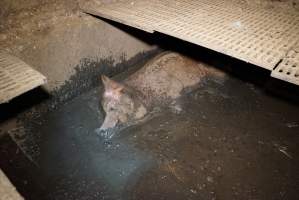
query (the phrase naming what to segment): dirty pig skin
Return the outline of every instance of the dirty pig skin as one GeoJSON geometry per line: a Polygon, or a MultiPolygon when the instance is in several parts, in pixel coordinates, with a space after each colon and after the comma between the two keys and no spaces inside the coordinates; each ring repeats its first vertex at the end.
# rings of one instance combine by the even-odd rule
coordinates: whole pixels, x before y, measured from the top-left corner
{"type": "Polygon", "coordinates": [[[169,52],[165,52],[155,57],[139,70],[129,77],[122,83],[119,83],[105,76],[101,76],[104,87],[104,90],[101,103],[106,115],[104,121],[99,129],[97,129],[97,133],[107,138],[111,138],[113,134],[112,128],[118,125],[125,126],[129,125],[143,118],[155,107],[164,105],[168,105],[173,102],[187,89],[191,90],[200,87],[200,83],[207,77],[215,76],[220,78],[224,78],[224,73],[207,65],[191,59],[177,53],[169,52]]]}

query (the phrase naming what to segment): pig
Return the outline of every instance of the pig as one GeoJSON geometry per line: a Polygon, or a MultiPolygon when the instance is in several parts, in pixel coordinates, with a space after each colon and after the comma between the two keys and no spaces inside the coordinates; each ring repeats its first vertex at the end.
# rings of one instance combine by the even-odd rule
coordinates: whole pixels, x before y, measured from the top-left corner
{"type": "Polygon", "coordinates": [[[111,138],[113,135],[112,127],[120,126],[126,126],[144,118],[151,110],[156,107],[170,104],[180,97],[183,92],[187,90],[192,90],[198,88],[205,79],[212,76],[220,77],[224,77],[224,73],[203,63],[199,62],[175,52],[164,52],[151,60],[144,66],[121,83],[115,81],[103,75],[101,77],[104,87],[101,104],[106,115],[104,121],[101,126],[97,131],[102,137],[111,138]]]}

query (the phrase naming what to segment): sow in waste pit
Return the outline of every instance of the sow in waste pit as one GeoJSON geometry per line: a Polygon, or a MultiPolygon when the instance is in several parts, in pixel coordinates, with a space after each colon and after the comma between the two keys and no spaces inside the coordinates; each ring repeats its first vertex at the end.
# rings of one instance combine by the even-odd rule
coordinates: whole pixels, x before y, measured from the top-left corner
{"type": "Polygon", "coordinates": [[[32,68],[27,64],[18,58],[14,56],[8,54],[4,52],[0,52],[0,103],[5,103],[18,96],[45,83],[47,78],[37,71],[32,68]]]}
{"type": "MultiPolygon", "coordinates": [[[[278,8],[268,9],[255,7],[240,3],[242,1],[208,0],[137,0],[133,1],[129,0],[123,0],[110,3],[102,4],[97,1],[81,6],[85,12],[112,20],[149,32],[159,32],[205,47],[250,63],[268,70],[273,71],[277,65],[286,59],[290,59],[287,56],[299,41],[299,12],[293,11],[284,11],[278,8]]],[[[299,77],[293,69],[292,76],[288,73],[279,73],[273,72],[271,76],[299,85],[299,77]]],[[[299,57],[294,57],[294,62],[299,64],[299,57]]]]}

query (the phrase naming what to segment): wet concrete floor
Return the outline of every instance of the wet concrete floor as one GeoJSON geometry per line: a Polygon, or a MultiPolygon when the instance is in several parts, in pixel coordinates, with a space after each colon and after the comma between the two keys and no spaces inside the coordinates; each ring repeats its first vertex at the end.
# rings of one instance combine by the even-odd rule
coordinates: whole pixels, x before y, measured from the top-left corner
{"type": "MultiPolygon", "coordinates": [[[[299,106],[271,95],[251,84],[243,82],[235,78],[230,78],[224,82],[209,80],[199,89],[183,96],[179,101],[182,109],[175,112],[170,108],[163,109],[146,122],[124,129],[108,141],[96,135],[94,131],[100,126],[104,116],[99,106],[99,88],[90,91],[70,101],[56,110],[41,117],[40,121],[33,126],[31,130],[41,135],[39,142],[39,155],[34,166],[21,166],[23,172],[32,175],[18,178],[33,184],[30,192],[40,194],[36,199],[70,200],[75,199],[192,199],[220,199],[224,200],[241,199],[299,199],[299,106]]],[[[23,193],[29,192],[24,189],[23,193]]]]}

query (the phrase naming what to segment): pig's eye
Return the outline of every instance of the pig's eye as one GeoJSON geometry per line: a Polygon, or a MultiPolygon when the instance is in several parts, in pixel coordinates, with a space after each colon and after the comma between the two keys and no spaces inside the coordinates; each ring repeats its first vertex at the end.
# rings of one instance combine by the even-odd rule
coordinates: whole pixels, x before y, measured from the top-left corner
{"type": "Polygon", "coordinates": [[[110,111],[114,111],[117,110],[113,107],[110,107],[109,110],[110,111]]]}

